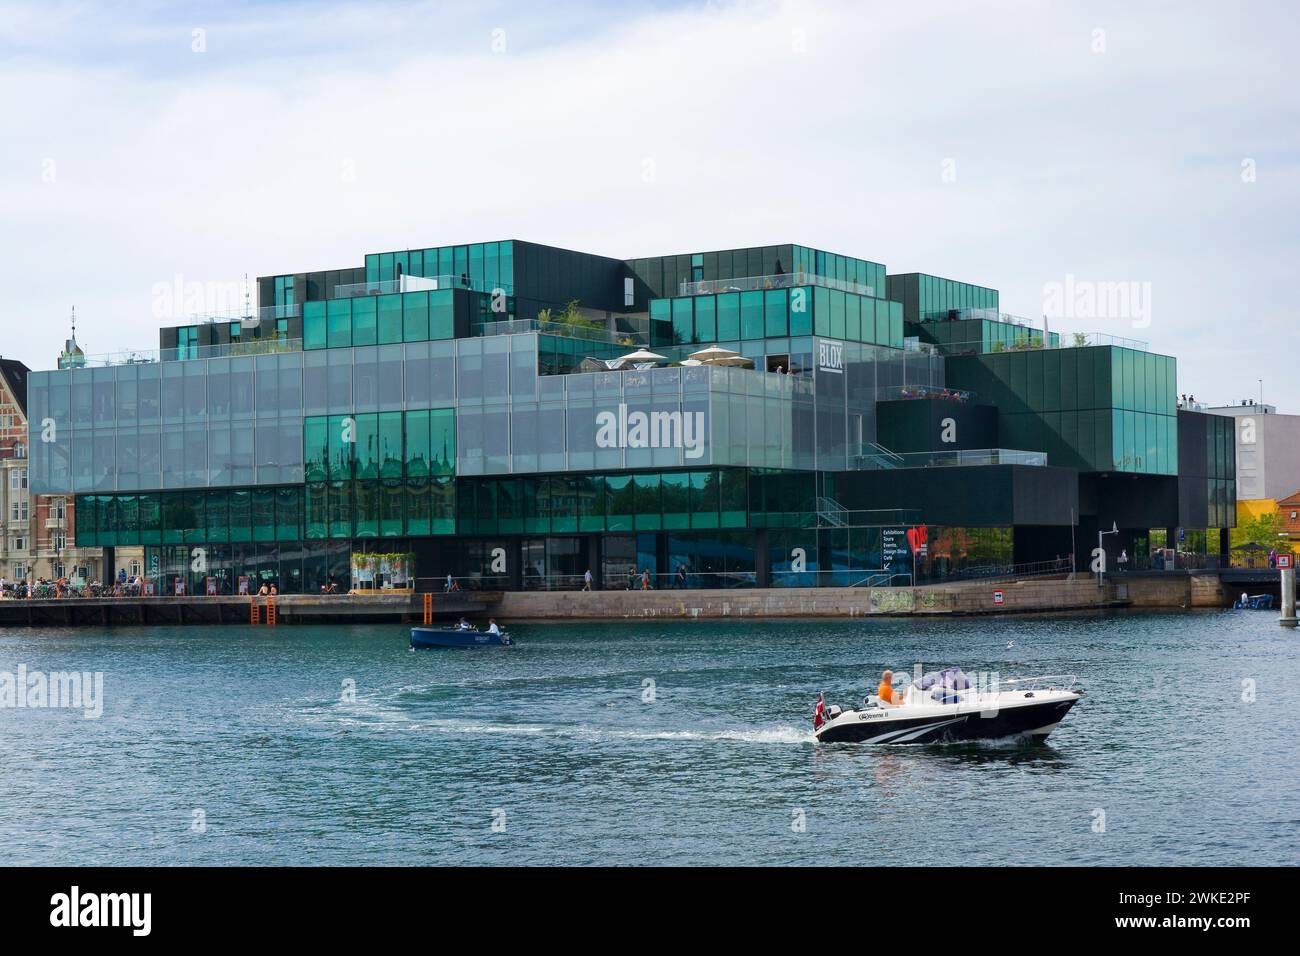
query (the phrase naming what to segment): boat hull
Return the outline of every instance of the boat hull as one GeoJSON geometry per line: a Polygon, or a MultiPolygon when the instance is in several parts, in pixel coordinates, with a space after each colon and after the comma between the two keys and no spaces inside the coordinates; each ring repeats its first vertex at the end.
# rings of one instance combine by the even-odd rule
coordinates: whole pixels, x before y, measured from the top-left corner
{"type": "Polygon", "coordinates": [[[412,649],[457,648],[492,646],[510,646],[512,642],[508,634],[492,634],[487,632],[446,628],[412,627],[410,641],[412,649]]]}
{"type": "Polygon", "coordinates": [[[946,714],[944,708],[926,707],[924,714],[906,715],[906,709],[848,711],[815,732],[820,742],[848,742],[878,744],[917,744],[1001,739],[1021,737],[1044,741],[1079,699],[1077,694],[1000,707],[995,712],[952,708],[946,714]]]}

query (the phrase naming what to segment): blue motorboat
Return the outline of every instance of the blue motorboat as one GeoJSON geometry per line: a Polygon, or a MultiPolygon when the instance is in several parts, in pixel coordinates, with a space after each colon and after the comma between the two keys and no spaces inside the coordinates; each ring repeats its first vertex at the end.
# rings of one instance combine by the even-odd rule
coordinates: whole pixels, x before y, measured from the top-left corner
{"type": "Polygon", "coordinates": [[[1256,595],[1246,595],[1234,602],[1233,609],[1270,610],[1273,608],[1273,596],[1270,594],[1260,594],[1256,595]]]}
{"type": "Polygon", "coordinates": [[[410,643],[412,649],[491,646],[510,646],[513,642],[507,632],[493,633],[472,628],[419,626],[411,628],[410,643]]]}

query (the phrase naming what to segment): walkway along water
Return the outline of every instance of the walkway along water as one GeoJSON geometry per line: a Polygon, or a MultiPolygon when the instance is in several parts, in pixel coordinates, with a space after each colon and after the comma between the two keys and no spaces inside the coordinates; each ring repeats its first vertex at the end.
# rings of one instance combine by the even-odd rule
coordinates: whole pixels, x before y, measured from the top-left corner
{"type": "MultiPolygon", "coordinates": [[[[371,622],[419,622],[425,619],[427,600],[432,619],[494,616],[508,620],[706,618],[850,617],[886,615],[995,615],[1119,609],[1182,609],[1228,607],[1236,592],[1213,572],[1183,574],[1117,575],[1098,587],[1095,578],[1082,574],[1014,580],[968,581],[923,587],[634,590],[493,592],[489,591],[419,594],[406,591],[335,595],[278,595],[274,618],[279,624],[371,622]]],[[[0,626],[90,626],[267,622],[264,597],[136,597],[0,600],[0,626]]]]}

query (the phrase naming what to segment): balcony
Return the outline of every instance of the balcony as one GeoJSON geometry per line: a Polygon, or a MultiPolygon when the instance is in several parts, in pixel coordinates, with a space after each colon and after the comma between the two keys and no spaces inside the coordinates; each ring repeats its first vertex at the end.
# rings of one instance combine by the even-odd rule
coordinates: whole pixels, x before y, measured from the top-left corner
{"type": "Polygon", "coordinates": [[[679,296],[693,296],[731,292],[760,291],[812,286],[821,287],[868,296],[876,296],[874,287],[847,280],[839,280],[802,272],[772,275],[684,282],[679,285],[679,296]]]}
{"type": "Polygon", "coordinates": [[[127,365],[153,364],[162,361],[178,361],[271,354],[302,351],[302,338],[288,339],[268,338],[264,339],[253,339],[209,346],[189,346],[166,349],[131,350],[87,356],[85,362],[86,367],[109,367],[127,365]]]}
{"type": "Polygon", "coordinates": [[[859,470],[886,470],[935,467],[979,467],[995,465],[1047,466],[1047,454],[1042,452],[998,448],[902,453],[895,453],[878,445],[868,444],[854,459],[854,469],[859,470]]]}
{"type": "Polygon", "coordinates": [[[471,279],[468,275],[455,276],[447,275],[425,277],[410,275],[404,275],[399,279],[336,285],[333,291],[333,298],[337,299],[405,292],[430,291],[445,289],[463,288],[471,291],[491,293],[501,292],[508,296],[513,294],[513,286],[505,284],[492,285],[471,279]]]}
{"type": "Polygon", "coordinates": [[[301,306],[297,304],[288,305],[261,307],[250,311],[246,309],[191,314],[188,318],[188,324],[240,323],[242,327],[251,328],[259,326],[262,321],[284,319],[301,315],[301,306]]]}

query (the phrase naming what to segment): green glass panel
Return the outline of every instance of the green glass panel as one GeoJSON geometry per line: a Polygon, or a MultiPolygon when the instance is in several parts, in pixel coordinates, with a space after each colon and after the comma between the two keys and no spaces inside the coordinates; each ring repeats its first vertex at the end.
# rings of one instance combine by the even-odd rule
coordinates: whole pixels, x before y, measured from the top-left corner
{"type": "Polygon", "coordinates": [[[406,484],[406,523],[407,533],[411,535],[427,535],[432,533],[432,519],[430,486],[427,478],[408,478],[406,484]]]}
{"type": "Polygon", "coordinates": [[[432,411],[430,423],[431,473],[437,475],[454,475],[456,467],[455,411],[451,409],[440,409],[432,411]]]}
{"type": "Polygon", "coordinates": [[[741,339],[760,339],[764,337],[764,293],[759,291],[740,292],[741,330],[741,339]]]}
{"type": "Polygon", "coordinates": [[[633,531],[633,518],[636,512],[635,503],[635,489],[630,475],[606,475],[604,479],[606,494],[606,527],[608,531],[633,531]]]}
{"type": "Polygon", "coordinates": [[[356,478],[373,479],[379,477],[379,463],[380,455],[378,425],[378,415],[372,414],[355,415],[355,434],[356,478]]]}
{"type": "Polygon", "coordinates": [[[381,536],[388,537],[401,536],[405,531],[405,512],[406,490],[403,480],[398,479],[385,479],[379,483],[379,531],[381,536]]]}
{"type": "MultiPolygon", "coordinates": [[[[162,543],[162,522],[161,499],[158,493],[139,496],[140,543],[156,545],[162,543]]],[[[78,508],[77,517],[79,523],[81,518],[80,506],[78,508]]]]}
{"type": "Polygon", "coordinates": [[[652,474],[639,474],[634,476],[635,492],[635,526],[637,530],[654,530],[663,528],[661,494],[661,481],[659,473],[652,474]]]}
{"type": "Polygon", "coordinates": [[[732,342],[740,339],[740,293],[722,293],[717,296],[717,342],[732,342]]]}
{"type": "Polygon", "coordinates": [[[604,480],[602,476],[592,475],[577,477],[577,496],[579,520],[579,532],[600,532],[605,530],[605,495],[604,480]]]}
{"type": "Polygon", "coordinates": [[[308,484],[304,490],[304,513],[305,535],[308,539],[320,539],[328,536],[327,485],[323,482],[308,484]]]}
{"type": "Polygon", "coordinates": [[[259,489],[252,490],[252,536],[254,541],[263,542],[275,540],[277,531],[275,513],[275,494],[274,489],[259,489]]]}
{"type": "Polygon", "coordinates": [[[229,493],[229,513],[230,541],[235,542],[248,542],[252,540],[252,491],[244,489],[232,489],[229,493]]]}
{"type": "Polygon", "coordinates": [[[814,333],[819,336],[830,336],[831,321],[830,308],[830,289],[818,286],[813,288],[813,301],[814,333]]]}
{"type": "Polygon", "coordinates": [[[813,302],[810,288],[800,287],[790,290],[789,313],[789,335],[794,336],[806,336],[812,334],[812,314],[813,302]]]}
{"type": "Polygon", "coordinates": [[[353,299],[341,299],[327,301],[327,343],[330,348],[346,347],[352,345],[351,306],[353,299]]]}
{"type": "Polygon", "coordinates": [[[718,340],[717,329],[716,298],[712,296],[700,296],[695,299],[695,314],[694,319],[697,341],[701,343],[712,343],[718,340]]]}
{"type": "Polygon", "coordinates": [[[306,481],[323,481],[328,477],[329,457],[329,442],[328,419],[323,416],[314,416],[304,419],[304,476],[306,481]]]}
{"type": "Polygon", "coordinates": [[[845,335],[845,313],[846,307],[845,303],[846,293],[840,290],[830,290],[830,336],[836,339],[843,339],[845,335]]]}
{"type": "Polygon", "coordinates": [[[743,469],[728,469],[722,471],[719,494],[720,523],[724,527],[745,527],[747,523],[747,476],[743,469]]]}
{"type": "Polygon", "coordinates": [[[303,488],[299,486],[277,488],[275,492],[276,498],[275,514],[277,538],[282,541],[292,541],[300,539],[303,535],[302,529],[303,517],[303,488]]]}
{"type": "Polygon", "coordinates": [[[377,332],[376,303],[374,297],[361,297],[349,300],[352,305],[352,345],[356,346],[373,345],[376,341],[377,332]]]}
{"type": "Polygon", "coordinates": [[[439,340],[450,339],[454,337],[454,312],[453,291],[449,289],[444,289],[429,293],[429,338],[439,340]]]}
{"type": "Polygon", "coordinates": [[[336,415],[328,418],[329,459],[328,478],[333,481],[350,480],[353,474],[356,452],[356,423],[352,416],[336,415]]]}
{"type": "Polygon", "coordinates": [[[412,411],[406,413],[404,427],[405,449],[404,453],[407,477],[424,478],[430,474],[431,454],[430,435],[430,411],[412,411]]]}
{"type": "Polygon", "coordinates": [[[378,445],[379,475],[383,478],[400,478],[403,474],[403,412],[388,412],[378,415],[378,445]]]}
{"type": "Polygon", "coordinates": [[[379,535],[379,482],[372,480],[359,480],[353,483],[355,530],[355,535],[359,537],[373,537],[379,535]]]}
{"type": "Polygon", "coordinates": [[[432,524],[432,534],[452,535],[456,533],[456,489],[454,479],[447,477],[432,478],[430,484],[432,524]]]}
{"type": "Polygon", "coordinates": [[[327,332],[326,302],[322,301],[313,301],[303,304],[303,346],[305,350],[326,348],[328,343],[327,332]]]}
{"type": "Polygon", "coordinates": [[[690,527],[691,510],[690,499],[690,475],[686,473],[667,473],[662,475],[661,485],[663,524],[664,529],[678,529],[690,527]]]}
{"type": "Polygon", "coordinates": [[[671,317],[673,332],[673,344],[688,344],[696,341],[694,335],[692,301],[689,297],[670,300],[672,305],[671,317]]]}
{"type": "Polygon", "coordinates": [[[378,343],[383,344],[401,342],[403,334],[402,303],[403,296],[399,294],[376,296],[378,303],[378,343]]]}
{"type": "Polygon", "coordinates": [[[764,292],[765,336],[769,338],[784,337],[789,334],[789,328],[788,305],[789,301],[788,290],[778,289],[764,292]]]}
{"type": "Polygon", "coordinates": [[[206,493],[205,513],[206,531],[206,541],[218,543],[230,541],[229,502],[229,490],[215,490],[206,493]]]}
{"type": "Polygon", "coordinates": [[[428,340],[429,336],[429,292],[414,292],[403,294],[403,339],[408,342],[428,340]]]}

